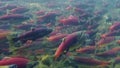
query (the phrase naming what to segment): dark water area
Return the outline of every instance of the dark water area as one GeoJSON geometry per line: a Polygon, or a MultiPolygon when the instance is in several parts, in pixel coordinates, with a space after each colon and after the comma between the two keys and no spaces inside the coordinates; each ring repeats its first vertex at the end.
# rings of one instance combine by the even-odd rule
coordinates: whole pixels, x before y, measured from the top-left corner
{"type": "Polygon", "coordinates": [[[0,68],[120,68],[120,0],[0,0],[0,68]]]}

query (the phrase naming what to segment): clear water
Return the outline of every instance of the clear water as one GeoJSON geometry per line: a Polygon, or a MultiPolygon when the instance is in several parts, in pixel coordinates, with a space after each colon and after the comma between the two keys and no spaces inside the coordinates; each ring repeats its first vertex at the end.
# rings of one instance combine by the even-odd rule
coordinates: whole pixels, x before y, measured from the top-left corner
{"type": "Polygon", "coordinates": [[[0,68],[4,68],[4,66],[8,66],[8,67],[12,65],[13,67],[15,66],[11,64],[16,64],[15,68],[119,68],[120,60],[119,54],[120,50],[120,18],[120,1],[118,0],[0,0],[0,60],[1,58],[0,64],[0,68]],[[30,61],[26,63],[22,63],[19,65],[20,60],[7,63],[6,61],[2,61],[5,57],[18,58],[24,57],[28,60],[31,60],[30,61]],[[50,33],[49,30],[53,30],[50,33]],[[1,63],[5,62],[5,64],[1,63]]]}

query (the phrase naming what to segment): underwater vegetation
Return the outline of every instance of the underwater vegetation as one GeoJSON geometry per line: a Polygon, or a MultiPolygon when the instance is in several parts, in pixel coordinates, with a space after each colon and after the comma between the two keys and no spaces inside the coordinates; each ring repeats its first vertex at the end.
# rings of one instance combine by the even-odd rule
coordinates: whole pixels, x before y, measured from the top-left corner
{"type": "Polygon", "coordinates": [[[120,1],[118,0],[0,0],[0,68],[120,68],[120,1]]]}

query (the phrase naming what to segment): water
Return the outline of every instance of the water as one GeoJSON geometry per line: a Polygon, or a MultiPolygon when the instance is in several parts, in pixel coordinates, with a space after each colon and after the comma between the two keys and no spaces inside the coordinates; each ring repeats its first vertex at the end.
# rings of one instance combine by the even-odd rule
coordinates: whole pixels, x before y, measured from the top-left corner
{"type": "Polygon", "coordinates": [[[119,58],[120,52],[120,18],[120,1],[118,0],[0,0],[0,68],[4,68],[5,67],[9,68],[12,64],[14,68],[119,68],[120,60],[120,56],[119,58]]]}

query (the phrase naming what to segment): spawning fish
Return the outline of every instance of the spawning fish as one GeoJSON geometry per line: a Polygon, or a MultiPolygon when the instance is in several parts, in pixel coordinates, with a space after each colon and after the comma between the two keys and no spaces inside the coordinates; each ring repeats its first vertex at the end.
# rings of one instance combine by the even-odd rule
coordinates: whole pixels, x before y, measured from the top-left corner
{"type": "Polygon", "coordinates": [[[79,63],[88,65],[95,66],[97,65],[106,66],[110,64],[111,63],[107,61],[103,61],[95,59],[84,57],[74,56],[74,61],[78,62],[79,63]]]}
{"type": "Polygon", "coordinates": [[[12,65],[13,64],[17,65],[17,68],[26,68],[27,64],[29,61],[28,59],[23,58],[19,58],[15,57],[17,58],[14,57],[13,58],[9,58],[5,60],[1,60],[0,62],[0,66],[8,65],[12,65]]]}
{"type": "Polygon", "coordinates": [[[47,35],[52,32],[52,29],[42,28],[38,28],[40,29],[35,29],[28,31],[22,35],[21,35],[18,37],[12,39],[14,43],[15,42],[20,41],[20,42],[25,43],[29,40],[35,41],[36,40],[39,38],[41,38],[47,35]]]}

